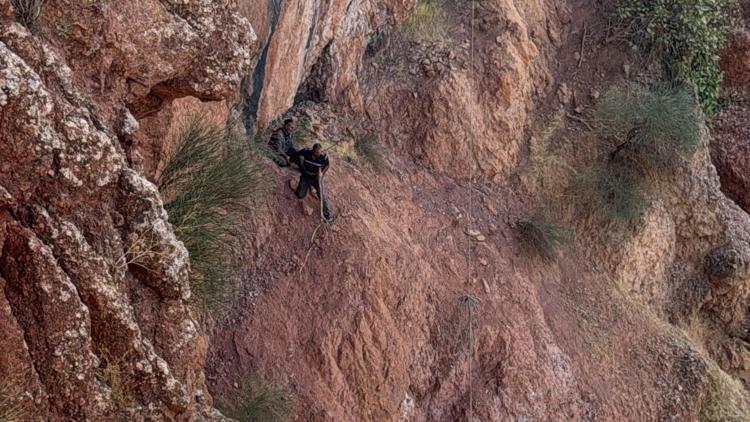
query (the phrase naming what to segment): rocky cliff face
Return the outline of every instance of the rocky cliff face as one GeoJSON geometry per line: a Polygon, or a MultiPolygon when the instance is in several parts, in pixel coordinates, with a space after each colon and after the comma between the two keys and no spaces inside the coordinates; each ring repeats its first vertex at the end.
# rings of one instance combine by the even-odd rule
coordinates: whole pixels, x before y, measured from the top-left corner
{"type": "Polygon", "coordinates": [[[149,122],[146,116],[165,113],[173,99],[190,96],[206,100],[236,100],[241,79],[248,70],[254,33],[248,22],[237,14],[234,2],[179,2],[163,1],[107,2],[47,1],[32,32],[18,23],[11,2],[0,1],[0,194],[0,336],[4,353],[0,360],[0,378],[21,394],[15,396],[32,420],[186,420],[216,417],[204,385],[202,369],[207,343],[189,309],[188,253],[172,232],[157,189],[137,169],[152,169],[164,139],[139,136],[139,123],[169,126],[169,118],[149,122]]]}
{"type": "MultiPolygon", "coordinates": [[[[749,375],[747,298],[750,293],[750,217],[721,192],[732,192],[724,165],[717,172],[709,158],[711,135],[705,130],[698,151],[658,183],[645,215],[632,227],[610,227],[575,214],[562,191],[567,167],[589,164],[598,151],[584,113],[601,91],[633,77],[627,52],[607,43],[606,11],[591,0],[492,0],[477,2],[437,2],[427,26],[414,21],[414,0],[169,1],[87,2],[48,0],[32,32],[17,23],[10,0],[0,0],[0,344],[0,380],[9,380],[33,420],[223,420],[211,406],[211,394],[229,398],[247,374],[258,373],[296,393],[296,420],[540,420],[743,420],[749,375]],[[333,227],[317,225],[313,198],[301,203],[285,187],[292,174],[268,164],[276,188],[246,225],[238,303],[206,336],[189,308],[188,255],[174,235],[154,184],[181,119],[198,109],[221,122],[242,112],[248,126],[261,132],[284,114],[298,116],[313,140],[324,142],[335,163],[326,184],[339,219],[333,227]],[[545,201],[580,235],[554,264],[528,258],[518,247],[511,225],[545,201]],[[385,155],[380,171],[364,159],[359,146],[374,138],[385,155]],[[554,113],[564,117],[554,128],[540,130],[554,113]]],[[[743,60],[731,60],[732,80],[744,80],[743,60]]]]}
{"type": "Polygon", "coordinates": [[[287,1],[273,0],[242,2],[241,10],[256,29],[260,40],[256,48],[255,69],[246,84],[247,101],[245,107],[246,118],[259,128],[264,129],[283,112],[292,106],[302,84],[309,78],[306,95],[314,96],[317,100],[346,105],[362,112],[362,103],[358,74],[361,68],[363,53],[373,33],[380,28],[402,21],[414,4],[414,0],[316,0],[312,1],[298,0],[287,1]]]}
{"type": "Polygon", "coordinates": [[[743,392],[734,379],[746,379],[747,252],[749,217],[722,194],[718,176],[708,157],[709,133],[703,133],[700,150],[663,181],[638,227],[603,227],[599,221],[575,219],[565,199],[553,203],[580,235],[573,248],[554,266],[527,259],[517,249],[510,225],[533,210],[535,195],[564,188],[565,168],[590,162],[598,150],[581,114],[606,87],[627,82],[633,72],[627,53],[606,44],[606,13],[589,2],[519,2],[498,0],[478,3],[475,10],[463,3],[445,5],[447,35],[437,40],[390,28],[374,33],[365,50],[357,87],[363,101],[364,117],[341,96],[315,95],[316,82],[340,78],[335,68],[315,67],[301,87],[294,113],[305,117],[318,140],[326,141],[337,161],[327,185],[341,216],[332,230],[320,233],[286,190],[282,171],[276,194],[252,225],[246,285],[254,289],[244,309],[213,337],[208,368],[213,388],[223,393],[242,380],[236,374],[255,372],[292,387],[301,402],[296,414],[299,420],[460,420],[472,414],[482,420],[721,420],[730,416],[742,421],[743,392]],[[351,166],[341,162],[364,137],[374,135],[388,146],[388,172],[376,174],[355,157],[351,166]],[[552,162],[531,123],[561,106],[572,117],[552,132],[558,155],[552,162]],[[540,160],[561,168],[534,176],[543,180],[526,187],[526,173],[540,160]],[[476,297],[481,303],[469,313],[466,297],[476,297]]]}

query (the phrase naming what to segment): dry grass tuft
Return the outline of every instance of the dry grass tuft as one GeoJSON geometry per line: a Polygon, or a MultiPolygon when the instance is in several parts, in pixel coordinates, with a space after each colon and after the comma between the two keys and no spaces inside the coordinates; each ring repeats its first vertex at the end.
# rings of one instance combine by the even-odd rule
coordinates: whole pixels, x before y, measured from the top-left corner
{"type": "Polygon", "coordinates": [[[516,222],[513,229],[516,239],[524,252],[532,256],[537,256],[546,261],[552,261],[556,259],[559,249],[570,242],[572,238],[572,233],[568,230],[562,227],[552,223],[542,216],[535,215],[527,219],[522,219],[516,222]]]}
{"type": "Polygon", "coordinates": [[[447,14],[443,7],[442,0],[418,0],[412,15],[404,22],[404,29],[415,37],[427,41],[438,41],[446,38],[447,14]]]}
{"type": "Polygon", "coordinates": [[[744,389],[738,382],[725,373],[716,365],[716,364],[712,363],[709,366],[709,375],[711,382],[710,387],[704,399],[701,407],[700,418],[700,422],[744,422],[750,420],[750,411],[744,397],[744,389]]]}
{"type": "Polygon", "coordinates": [[[22,422],[27,420],[27,410],[22,403],[20,398],[23,393],[23,389],[20,384],[20,379],[16,376],[0,379],[0,422],[22,422]]]}
{"type": "Polygon", "coordinates": [[[16,12],[17,18],[21,24],[30,29],[34,26],[39,17],[45,0],[10,0],[16,12]]]}

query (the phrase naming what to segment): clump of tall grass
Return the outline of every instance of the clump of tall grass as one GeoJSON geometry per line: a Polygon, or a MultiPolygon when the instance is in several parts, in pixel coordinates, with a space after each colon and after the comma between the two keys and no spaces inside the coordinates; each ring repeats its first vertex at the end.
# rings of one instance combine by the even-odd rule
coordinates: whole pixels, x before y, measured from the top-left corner
{"type": "Polygon", "coordinates": [[[518,220],[513,227],[514,235],[522,250],[529,255],[541,257],[544,261],[551,261],[556,259],[559,249],[570,242],[572,238],[572,233],[563,227],[553,223],[538,213],[530,217],[518,220]]]}
{"type": "Polygon", "coordinates": [[[10,0],[16,12],[16,16],[20,23],[24,25],[26,28],[31,29],[34,25],[39,17],[45,0],[10,0]]]}
{"type": "Polygon", "coordinates": [[[443,39],[446,35],[447,14],[442,3],[443,0],[418,0],[412,14],[404,23],[404,29],[416,37],[429,41],[435,41],[443,39]]]}
{"type": "Polygon", "coordinates": [[[159,181],[159,187],[166,199],[165,207],[178,238],[185,244],[191,259],[191,284],[195,299],[209,311],[224,302],[235,273],[231,260],[231,253],[237,242],[237,226],[252,208],[255,198],[265,190],[268,180],[263,169],[263,155],[255,143],[235,133],[229,126],[221,127],[210,124],[203,116],[194,116],[175,140],[176,147],[169,158],[159,181]]]}
{"type": "Polygon", "coordinates": [[[354,146],[357,154],[363,161],[375,171],[379,171],[384,167],[385,163],[384,153],[376,135],[371,134],[362,137],[356,141],[354,146]]]}
{"type": "Polygon", "coordinates": [[[27,410],[19,400],[22,390],[18,384],[17,376],[4,379],[0,379],[0,422],[22,422],[27,420],[26,416],[27,410]]]}
{"type": "Polygon", "coordinates": [[[578,199],[578,203],[583,204],[585,210],[592,213],[597,213],[603,217],[606,222],[634,224],[641,218],[648,204],[636,178],[626,170],[614,166],[609,168],[595,169],[573,174],[572,193],[578,199]]]}
{"type": "Polygon", "coordinates": [[[596,116],[604,128],[606,137],[615,139],[618,144],[610,156],[610,161],[617,161],[643,176],[654,176],[660,172],[671,168],[682,156],[692,155],[699,143],[702,121],[695,94],[690,88],[684,85],[673,86],[660,84],[652,87],[633,86],[612,90],[605,94],[597,105],[596,116]]]}
{"type": "Polygon", "coordinates": [[[294,407],[294,400],[292,394],[282,386],[266,382],[260,377],[252,374],[243,384],[239,393],[227,398],[218,401],[217,406],[223,414],[241,422],[282,422],[288,420],[294,407]]]}

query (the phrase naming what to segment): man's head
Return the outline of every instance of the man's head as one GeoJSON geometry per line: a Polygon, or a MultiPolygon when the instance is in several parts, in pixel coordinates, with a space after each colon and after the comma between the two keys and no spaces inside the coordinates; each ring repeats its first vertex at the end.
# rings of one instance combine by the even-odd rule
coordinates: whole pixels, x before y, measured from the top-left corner
{"type": "Polygon", "coordinates": [[[290,133],[295,129],[294,120],[290,118],[284,121],[284,125],[283,126],[285,130],[289,133],[290,133]]]}
{"type": "Polygon", "coordinates": [[[313,158],[318,158],[323,152],[323,148],[321,144],[319,143],[317,143],[313,145],[313,158]]]}

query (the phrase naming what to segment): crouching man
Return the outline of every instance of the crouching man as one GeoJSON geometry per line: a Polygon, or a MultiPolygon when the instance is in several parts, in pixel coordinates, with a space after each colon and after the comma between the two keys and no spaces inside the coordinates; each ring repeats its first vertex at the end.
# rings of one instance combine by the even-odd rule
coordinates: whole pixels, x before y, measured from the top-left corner
{"type": "Polygon", "coordinates": [[[293,139],[293,134],[295,127],[293,119],[286,119],[283,126],[274,131],[269,142],[269,146],[274,149],[277,155],[273,160],[281,167],[288,167],[293,163],[297,163],[299,152],[295,149],[293,139]]]}
{"type": "Polygon", "coordinates": [[[322,176],[328,171],[330,164],[328,157],[323,151],[322,145],[318,143],[311,148],[307,148],[299,152],[299,166],[301,173],[298,184],[295,191],[296,195],[299,199],[304,199],[311,187],[317,192],[318,196],[322,202],[323,212],[323,217],[327,223],[331,223],[335,217],[329,208],[327,198],[322,180],[322,176]]]}

